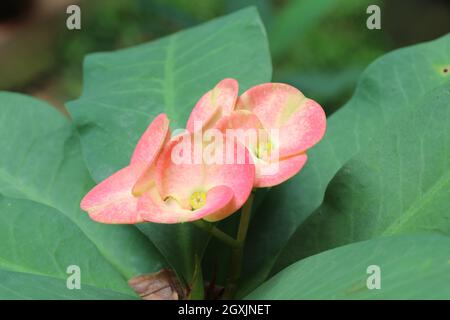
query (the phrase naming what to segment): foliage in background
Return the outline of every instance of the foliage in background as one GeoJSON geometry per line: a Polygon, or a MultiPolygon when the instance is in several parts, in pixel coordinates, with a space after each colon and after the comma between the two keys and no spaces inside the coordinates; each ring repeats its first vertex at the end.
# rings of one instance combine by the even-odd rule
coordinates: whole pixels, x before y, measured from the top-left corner
{"type": "Polygon", "coordinates": [[[160,37],[220,15],[251,5],[256,5],[261,14],[267,29],[271,51],[274,56],[274,81],[289,83],[298,87],[312,98],[321,101],[327,111],[332,112],[349,97],[359,74],[368,63],[391,47],[386,38],[386,34],[365,28],[366,8],[368,4],[376,3],[381,1],[335,1],[325,0],[279,1],[266,0],[198,1],[173,0],[165,1],[125,1],[117,0],[104,7],[99,1],[83,2],[83,32],[75,33],[66,30],[61,36],[61,64],[63,68],[62,78],[65,83],[68,97],[75,97],[80,93],[81,77],[81,60],[86,53],[125,47],[160,37]],[[339,33],[334,32],[339,29],[339,33]]]}
{"type": "MultiPolygon", "coordinates": [[[[81,65],[84,56],[90,52],[108,51],[141,43],[158,38],[250,5],[256,6],[267,29],[274,61],[274,81],[285,82],[300,88],[310,97],[321,102],[329,115],[341,106],[350,96],[360,72],[376,57],[394,48],[435,38],[450,29],[448,4],[440,0],[401,0],[397,1],[369,0],[356,1],[338,0],[229,0],[199,1],[177,0],[110,0],[107,5],[101,0],[81,0],[82,16],[82,32],[68,31],[65,27],[65,12],[60,11],[60,20],[49,25],[55,31],[43,37],[37,33],[31,38],[37,41],[55,42],[51,38],[57,35],[57,48],[46,49],[48,55],[42,55],[38,58],[28,56],[21,61],[20,57],[9,56],[10,62],[2,75],[4,79],[18,79],[10,86],[6,83],[0,84],[1,88],[29,93],[45,99],[62,108],[65,101],[75,98],[81,93],[82,73],[81,65]],[[369,30],[364,26],[367,18],[366,9],[369,4],[379,4],[382,9],[382,30],[369,30]],[[29,66],[26,70],[12,69],[10,65],[29,66]]],[[[27,40],[34,51],[32,42],[27,40]]],[[[48,22],[42,21],[43,26],[48,22]]]]}

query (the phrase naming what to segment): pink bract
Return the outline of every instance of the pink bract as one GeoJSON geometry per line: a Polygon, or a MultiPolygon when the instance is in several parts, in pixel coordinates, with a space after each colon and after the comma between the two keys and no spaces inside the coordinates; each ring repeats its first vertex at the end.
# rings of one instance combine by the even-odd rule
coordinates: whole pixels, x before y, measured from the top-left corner
{"type": "Polygon", "coordinates": [[[203,129],[211,128],[217,120],[224,116],[229,115],[234,110],[238,95],[239,88],[238,83],[235,79],[227,78],[219,82],[213,89],[202,96],[195,106],[190,115],[185,128],[190,132],[194,132],[194,124],[197,122],[202,124],[203,129]]]}
{"type": "Polygon", "coordinates": [[[310,148],[323,138],[326,128],[326,116],[321,106],[315,101],[305,97],[299,90],[289,85],[280,83],[267,83],[252,87],[241,95],[237,103],[236,109],[240,109],[249,110],[257,116],[266,130],[279,129],[279,137],[276,143],[280,151],[280,157],[291,156],[305,151],[310,148]]]}
{"type": "MultiPolygon", "coordinates": [[[[250,142],[248,139],[240,141],[249,149],[256,167],[254,187],[268,187],[277,185],[292,177],[301,170],[307,161],[306,151],[322,139],[326,129],[326,116],[321,106],[315,101],[305,97],[299,90],[289,85],[280,83],[265,83],[251,88],[236,99],[237,85],[233,85],[234,90],[221,90],[221,101],[226,101],[227,103],[214,105],[203,102],[198,104],[194,110],[196,114],[211,114],[214,109],[214,116],[203,116],[191,115],[190,122],[194,119],[204,121],[203,130],[213,127],[219,129],[223,134],[227,134],[227,129],[240,130],[256,130],[258,135],[262,131],[268,138],[263,141],[250,142]],[[226,105],[224,111],[216,111],[221,105],[226,105]],[[237,100],[236,104],[230,109],[229,102],[237,100]],[[268,154],[264,155],[260,151],[265,149],[268,154]],[[277,166],[277,170],[266,170],[277,166]],[[223,95],[228,94],[228,98],[223,95]]],[[[225,79],[226,83],[234,83],[229,79],[225,79]]],[[[222,87],[224,83],[220,82],[216,87],[222,87]]]]}

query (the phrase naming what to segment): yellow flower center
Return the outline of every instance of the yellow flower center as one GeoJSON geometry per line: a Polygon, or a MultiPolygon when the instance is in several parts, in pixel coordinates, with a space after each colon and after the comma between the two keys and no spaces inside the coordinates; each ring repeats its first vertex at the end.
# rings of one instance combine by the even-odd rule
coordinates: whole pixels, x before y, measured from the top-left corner
{"type": "Polygon", "coordinates": [[[206,193],[202,191],[196,191],[191,195],[190,200],[189,202],[192,209],[192,210],[196,210],[204,206],[206,202],[206,193]]]}
{"type": "Polygon", "coordinates": [[[258,143],[256,150],[256,155],[259,159],[268,158],[272,150],[272,143],[269,141],[266,142],[258,143]]]}

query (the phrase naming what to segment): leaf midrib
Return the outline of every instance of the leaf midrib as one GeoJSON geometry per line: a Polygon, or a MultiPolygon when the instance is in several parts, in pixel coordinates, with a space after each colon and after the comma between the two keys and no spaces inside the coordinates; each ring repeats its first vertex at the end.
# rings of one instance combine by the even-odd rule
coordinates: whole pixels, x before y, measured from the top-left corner
{"type": "Polygon", "coordinates": [[[173,34],[169,39],[167,47],[167,52],[164,65],[164,81],[163,81],[165,89],[164,92],[164,106],[166,110],[169,115],[175,115],[174,105],[175,101],[174,78],[174,64],[175,42],[178,34],[173,34]]]}

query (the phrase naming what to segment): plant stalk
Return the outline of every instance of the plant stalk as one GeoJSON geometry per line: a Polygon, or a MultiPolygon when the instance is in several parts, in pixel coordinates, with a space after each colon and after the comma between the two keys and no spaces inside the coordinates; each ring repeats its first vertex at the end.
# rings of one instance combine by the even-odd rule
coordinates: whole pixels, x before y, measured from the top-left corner
{"type": "Polygon", "coordinates": [[[252,192],[247,201],[242,208],[237,236],[237,241],[240,245],[237,247],[233,248],[231,259],[231,264],[230,273],[227,286],[224,293],[224,299],[233,299],[237,286],[239,280],[241,275],[244,249],[244,246],[247,234],[252,208],[254,196],[252,192]]]}
{"type": "Polygon", "coordinates": [[[214,226],[214,225],[203,220],[198,220],[193,222],[194,225],[207,232],[219,240],[233,248],[239,248],[241,245],[241,243],[222,231],[214,226]]]}

